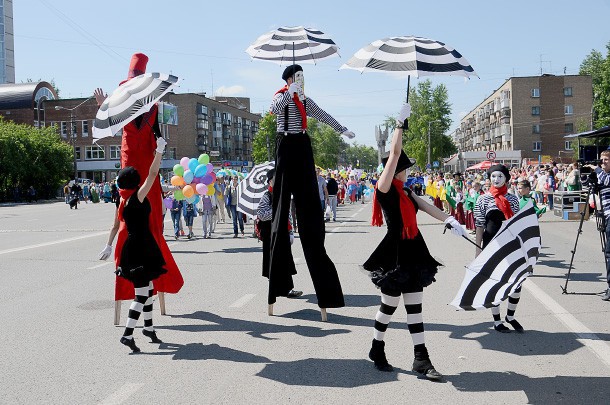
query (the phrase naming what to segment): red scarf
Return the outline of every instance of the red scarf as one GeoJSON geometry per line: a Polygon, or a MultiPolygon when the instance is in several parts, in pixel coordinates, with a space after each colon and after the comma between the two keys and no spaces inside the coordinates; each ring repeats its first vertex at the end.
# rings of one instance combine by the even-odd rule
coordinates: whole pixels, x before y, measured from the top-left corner
{"type": "Polygon", "coordinates": [[[514,216],[510,203],[505,196],[507,193],[507,188],[506,184],[501,187],[497,188],[493,186],[489,189],[491,194],[494,198],[496,206],[502,211],[506,219],[508,219],[514,216]]]}
{"type": "Polygon", "coordinates": [[[273,187],[272,186],[268,186],[268,190],[271,194],[273,191],[273,187]]]}
{"type": "MultiPolygon", "coordinates": [[[[307,117],[305,108],[303,104],[296,93],[294,93],[293,96],[293,100],[299,111],[302,119],[302,129],[305,130],[307,129],[307,117]]],[[[288,85],[286,85],[275,93],[276,94],[280,93],[284,93],[289,90],[288,89],[288,85]]]]}
{"type": "MultiPolygon", "coordinates": [[[[395,178],[394,178],[391,183],[398,193],[399,197],[400,208],[403,225],[402,239],[414,239],[418,233],[416,211],[413,203],[407,195],[407,194],[403,189],[403,182],[395,178]]],[[[377,199],[377,192],[375,192],[373,199],[373,203],[372,226],[379,226],[383,225],[383,217],[381,207],[377,199]]]]}
{"type": "Polygon", "coordinates": [[[119,220],[123,220],[123,215],[122,215],[124,207],[126,203],[129,199],[137,190],[138,189],[119,189],[120,200],[120,204],[118,210],[118,216],[119,220]]]}

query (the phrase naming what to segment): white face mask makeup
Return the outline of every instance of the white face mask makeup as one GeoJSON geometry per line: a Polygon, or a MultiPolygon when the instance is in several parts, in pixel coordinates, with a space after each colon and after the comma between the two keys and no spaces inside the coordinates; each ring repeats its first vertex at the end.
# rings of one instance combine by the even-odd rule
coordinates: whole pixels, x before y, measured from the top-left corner
{"type": "Polygon", "coordinates": [[[305,101],[304,86],[304,76],[302,71],[299,71],[294,74],[294,83],[298,86],[299,90],[298,92],[298,96],[301,101],[305,101]]]}
{"type": "Polygon", "coordinates": [[[506,177],[503,172],[499,171],[495,171],[493,172],[492,172],[490,177],[491,183],[494,187],[499,188],[505,185],[506,181],[506,177]]]}

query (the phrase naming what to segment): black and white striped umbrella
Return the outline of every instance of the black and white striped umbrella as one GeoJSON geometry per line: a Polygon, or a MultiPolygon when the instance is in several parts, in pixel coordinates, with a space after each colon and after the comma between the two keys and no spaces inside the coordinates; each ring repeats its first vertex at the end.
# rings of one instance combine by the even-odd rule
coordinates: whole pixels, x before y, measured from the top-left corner
{"type": "Polygon", "coordinates": [[[525,207],[514,216],[503,223],[499,231],[474,261],[467,266],[465,277],[459,291],[451,304],[459,309],[466,310],[474,310],[494,307],[504,300],[521,285],[526,278],[533,273],[533,267],[536,263],[541,245],[540,231],[537,217],[533,205],[530,201],[525,207]]]}
{"type": "Polygon", "coordinates": [[[267,181],[267,172],[275,167],[275,161],[270,161],[254,166],[245,178],[240,182],[237,195],[238,197],[237,210],[249,216],[253,217],[257,217],[257,209],[260,201],[265,192],[268,188],[267,181]]]}
{"type": "Polygon", "coordinates": [[[426,38],[411,36],[401,36],[381,39],[375,41],[356,52],[340,69],[353,69],[362,72],[399,72],[405,75],[417,77],[429,75],[456,75],[466,77],[477,76],[470,64],[458,51],[442,42],[426,38]]]}
{"type": "Polygon", "coordinates": [[[167,93],[172,90],[178,81],[178,77],[162,73],[146,73],[135,77],[121,84],[102,104],[97,112],[93,127],[93,136],[94,140],[107,137],[111,137],[127,124],[143,113],[148,112],[153,105],[167,93]]]}
{"type": "Polygon", "coordinates": [[[281,27],[262,35],[245,50],[254,59],[264,60],[284,65],[299,63],[311,63],[315,64],[322,59],[338,55],[338,46],[325,34],[318,30],[299,26],[295,27],[281,27]]]}

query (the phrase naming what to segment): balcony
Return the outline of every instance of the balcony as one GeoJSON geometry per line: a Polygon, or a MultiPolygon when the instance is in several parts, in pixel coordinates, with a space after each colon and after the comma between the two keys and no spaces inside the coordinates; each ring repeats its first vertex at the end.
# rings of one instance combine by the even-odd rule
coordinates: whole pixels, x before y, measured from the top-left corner
{"type": "Polygon", "coordinates": [[[221,152],[224,154],[229,154],[231,153],[231,149],[227,147],[223,147],[222,149],[221,147],[221,152]]]}
{"type": "Polygon", "coordinates": [[[250,137],[245,135],[243,137],[243,142],[250,142],[250,137]]]}
{"type": "Polygon", "coordinates": [[[231,139],[231,133],[229,132],[223,132],[222,134],[222,138],[225,139],[231,139]]]}
{"type": "Polygon", "coordinates": [[[222,121],[222,125],[230,126],[231,124],[231,120],[227,119],[223,119],[222,121]]]}
{"type": "Polygon", "coordinates": [[[248,125],[244,124],[243,126],[242,124],[242,128],[245,130],[249,130],[250,129],[250,125],[248,125]]]}
{"type": "Polygon", "coordinates": [[[197,120],[206,120],[206,122],[208,118],[207,114],[197,114],[197,120]]]}
{"type": "Polygon", "coordinates": [[[510,108],[510,99],[506,98],[500,101],[500,108],[502,109],[506,108],[510,108]]]}
{"type": "Polygon", "coordinates": [[[222,121],[221,117],[215,116],[213,120],[214,123],[221,123],[222,121]]]}
{"type": "Polygon", "coordinates": [[[500,117],[503,118],[510,118],[511,114],[511,112],[510,108],[504,108],[506,109],[502,109],[501,112],[500,117]]]}

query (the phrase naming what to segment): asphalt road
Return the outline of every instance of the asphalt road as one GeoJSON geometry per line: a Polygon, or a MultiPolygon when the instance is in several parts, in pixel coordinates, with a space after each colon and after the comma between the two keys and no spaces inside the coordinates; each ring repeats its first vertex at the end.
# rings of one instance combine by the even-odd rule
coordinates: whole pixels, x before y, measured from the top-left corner
{"type": "MultiPolygon", "coordinates": [[[[159,337],[167,343],[154,345],[141,335],[141,322],[134,335],[143,353],[134,355],[119,342],[129,303],[122,303],[121,327],[113,326],[114,264],[96,259],[106,240],[114,209],[111,204],[81,204],[77,212],[61,202],[0,207],[0,365],[1,375],[0,404],[110,404],[323,403],[347,404],[390,403],[514,404],[529,403],[607,403],[610,383],[610,302],[603,302],[597,295],[561,294],[578,223],[561,221],[547,213],[541,225],[544,248],[534,276],[526,281],[516,316],[526,329],[526,334],[493,332],[490,311],[460,312],[448,305],[460,286],[465,266],[475,255],[471,244],[443,232],[441,224],[420,213],[419,226],[433,255],[444,263],[435,283],[424,292],[424,316],[427,345],[436,368],[447,377],[443,384],[420,379],[410,371],[413,355],[403,307],[398,309],[386,336],[386,354],[396,373],[377,372],[367,358],[373,333],[372,326],[379,302],[378,292],[357,266],[364,262],[386,230],[369,226],[371,204],[341,206],[337,223],[327,223],[326,249],[338,267],[347,307],[329,310],[329,322],[322,322],[298,238],[293,248],[298,270],[294,284],[305,293],[300,299],[279,299],[273,317],[267,316],[267,282],[261,275],[261,244],[251,237],[233,239],[230,224],[220,224],[213,239],[201,240],[200,219],[196,219],[197,239],[174,241],[166,221],[166,236],[186,282],[179,294],[167,296],[167,316],[161,316],[155,301],[154,320],[159,337]]],[[[570,291],[593,294],[602,290],[603,255],[594,222],[586,222],[578,246],[570,291]]]]}

